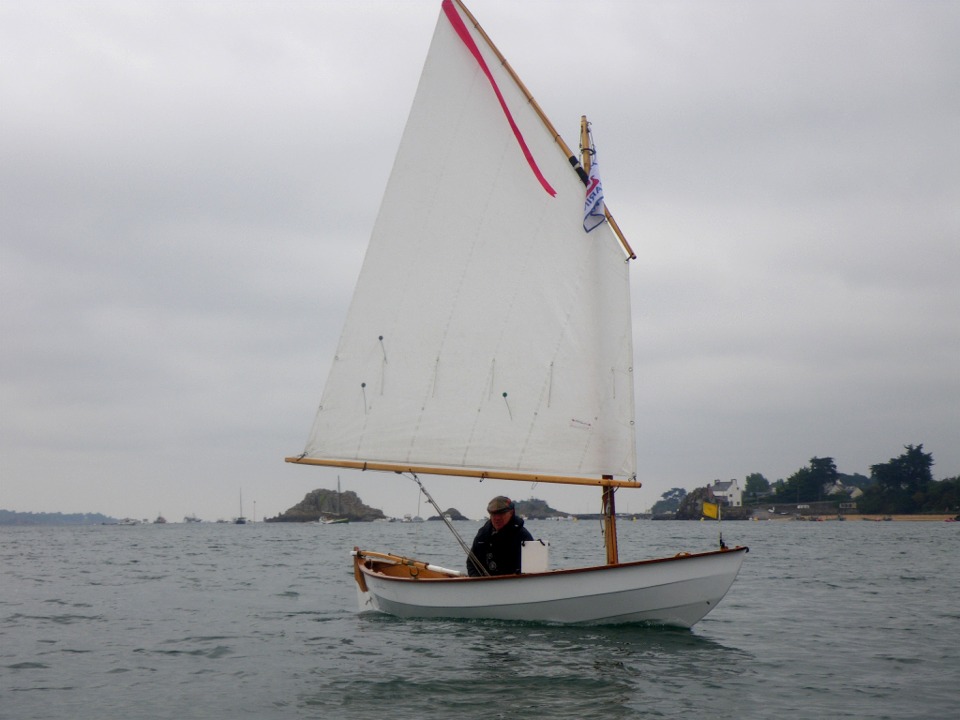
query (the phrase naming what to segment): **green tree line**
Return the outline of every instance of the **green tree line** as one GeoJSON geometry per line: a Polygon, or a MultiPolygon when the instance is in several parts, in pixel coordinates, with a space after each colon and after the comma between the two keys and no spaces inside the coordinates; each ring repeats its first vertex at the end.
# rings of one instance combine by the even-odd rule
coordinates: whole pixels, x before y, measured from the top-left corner
{"type": "MultiPolygon", "coordinates": [[[[744,503],[767,501],[786,503],[806,503],[836,498],[838,502],[847,500],[846,496],[828,496],[827,491],[839,481],[846,487],[857,486],[864,493],[855,499],[860,513],[875,514],[952,513],[960,511],[960,475],[936,481],[932,473],[934,462],[932,454],[923,452],[923,444],[905,446],[905,452],[887,462],[871,465],[869,478],[859,475],[846,475],[839,472],[833,457],[816,457],[785,480],[779,480],[772,484],[760,473],[752,473],[746,477],[743,492],[744,503]]],[[[709,495],[708,488],[700,488],[690,495],[683,488],[672,488],[652,508],[653,514],[676,513],[684,505],[709,495]]]]}

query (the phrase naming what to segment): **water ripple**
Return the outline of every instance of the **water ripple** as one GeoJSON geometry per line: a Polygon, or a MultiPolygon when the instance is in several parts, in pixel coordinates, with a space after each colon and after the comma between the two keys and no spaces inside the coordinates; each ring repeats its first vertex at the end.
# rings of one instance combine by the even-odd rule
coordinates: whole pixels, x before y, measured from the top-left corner
{"type": "MultiPolygon", "coordinates": [[[[171,525],[164,528],[0,528],[0,693],[0,716],[20,719],[184,718],[504,718],[763,718],[948,718],[955,713],[956,691],[945,679],[960,674],[960,650],[956,641],[960,579],[955,569],[960,539],[931,523],[731,523],[724,538],[752,546],[740,577],[719,607],[690,632],[636,626],[583,628],[491,621],[421,621],[358,613],[348,551],[356,544],[419,555],[427,552],[438,565],[460,566],[459,556],[439,522],[415,528],[363,523],[318,544],[316,528],[288,525],[171,525]]],[[[717,537],[710,523],[634,523],[621,528],[621,556],[633,558],[712,546],[717,537]]],[[[556,561],[574,564],[595,560],[602,551],[597,529],[588,523],[530,523],[557,548],[556,561]]]]}

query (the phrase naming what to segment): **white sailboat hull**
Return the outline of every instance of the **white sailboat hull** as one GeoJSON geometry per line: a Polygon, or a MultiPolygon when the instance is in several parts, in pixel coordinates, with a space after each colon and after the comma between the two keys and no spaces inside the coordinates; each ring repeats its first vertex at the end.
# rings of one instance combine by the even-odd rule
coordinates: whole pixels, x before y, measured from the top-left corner
{"type": "Polygon", "coordinates": [[[357,551],[355,562],[361,610],[377,611],[400,617],[414,617],[511,620],[567,624],[602,624],[641,623],[689,628],[711,611],[726,594],[737,575],[748,547],[637,562],[534,574],[477,578],[451,577],[431,570],[419,563],[375,560],[357,551]]]}

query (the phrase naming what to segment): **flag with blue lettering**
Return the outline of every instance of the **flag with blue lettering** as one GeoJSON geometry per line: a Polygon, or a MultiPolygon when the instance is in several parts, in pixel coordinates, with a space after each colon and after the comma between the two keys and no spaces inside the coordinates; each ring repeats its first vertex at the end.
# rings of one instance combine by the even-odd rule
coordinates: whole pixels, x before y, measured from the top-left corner
{"type": "Polygon", "coordinates": [[[605,210],[602,185],[599,177],[596,151],[591,149],[591,161],[585,197],[583,228],[588,233],[605,222],[605,210]]]}

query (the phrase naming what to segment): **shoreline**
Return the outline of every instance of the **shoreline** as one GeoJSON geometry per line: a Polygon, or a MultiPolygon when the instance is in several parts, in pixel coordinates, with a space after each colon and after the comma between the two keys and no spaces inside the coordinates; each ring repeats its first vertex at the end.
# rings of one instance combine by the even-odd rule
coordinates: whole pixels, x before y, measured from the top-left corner
{"type": "MultiPolygon", "coordinates": [[[[844,521],[865,521],[881,522],[886,519],[890,521],[923,522],[943,522],[955,520],[957,514],[895,514],[891,515],[875,514],[850,514],[843,516],[844,521]]],[[[838,517],[834,515],[829,516],[804,516],[802,521],[813,522],[819,521],[830,522],[838,522],[838,517]],[[818,521],[813,519],[814,517],[819,517],[818,521]]],[[[794,521],[796,516],[779,516],[767,520],[782,521],[794,521]]]]}
{"type": "Polygon", "coordinates": [[[849,520],[862,519],[877,521],[888,517],[893,521],[909,521],[913,522],[922,521],[938,521],[942,522],[955,519],[956,514],[933,514],[931,515],[867,515],[847,516],[849,520]]]}

